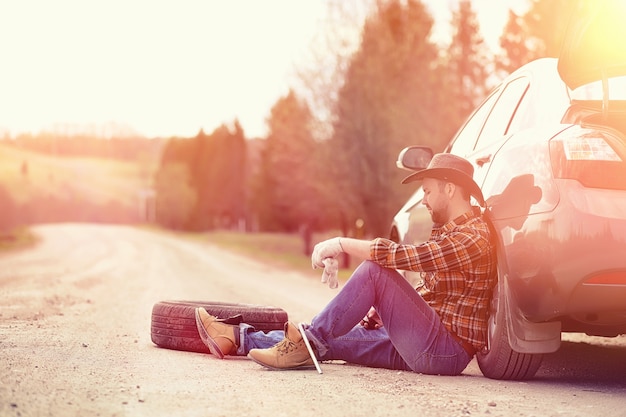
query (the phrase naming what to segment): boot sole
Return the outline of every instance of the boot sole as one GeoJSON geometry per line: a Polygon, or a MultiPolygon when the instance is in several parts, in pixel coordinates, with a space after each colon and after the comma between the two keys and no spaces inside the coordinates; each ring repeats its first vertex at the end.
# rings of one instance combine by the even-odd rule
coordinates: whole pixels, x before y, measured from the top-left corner
{"type": "Polygon", "coordinates": [[[264,363],[257,360],[253,357],[249,355],[247,357],[256,363],[271,371],[281,371],[302,370],[312,370],[316,369],[315,364],[296,366],[298,367],[280,368],[274,367],[264,363]]]}

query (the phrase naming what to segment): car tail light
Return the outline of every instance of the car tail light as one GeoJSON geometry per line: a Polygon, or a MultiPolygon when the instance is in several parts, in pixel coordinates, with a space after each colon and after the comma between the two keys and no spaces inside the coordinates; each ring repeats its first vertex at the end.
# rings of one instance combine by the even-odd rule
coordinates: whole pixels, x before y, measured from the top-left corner
{"type": "Polygon", "coordinates": [[[595,285],[626,285],[626,272],[622,271],[615,272],[606,272],[599,274],[595,275],[584,282],[584,284],[595,285]]]}
{"type": "Polygon", "coordinates": [[[550,155],[553,173],[556,178],[577,180],[586,187],[609,189],[621,189],[626,190],[626,162],[611,144],[620,144],[617,138],[606,133],[594,130],[576,130],[571,133],[566,132],[550,141],[550,155]]]}

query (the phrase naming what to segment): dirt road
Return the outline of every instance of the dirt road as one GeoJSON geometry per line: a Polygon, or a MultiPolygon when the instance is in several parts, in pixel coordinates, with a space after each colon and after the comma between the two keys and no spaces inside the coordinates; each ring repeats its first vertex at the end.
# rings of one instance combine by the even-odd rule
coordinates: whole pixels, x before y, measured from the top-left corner
{"type": "Polygon", "coordinates": [[[558,352],[547,357],[535,380],[524,382],[495,381],[483,378],[474,360],[460,377],[444,377],[366,368],[340,363],[323,363],[323,376],[313,371],[269,372],[243,357],[220,360],[208,355],[157,348],[150,340],[150,312],[155,302],[169,299],[226,301],[274,305],[286,309],[293,321],[307,321],[336,293],[314,279],[250,261],[206,244],[182,240],[164,234],[118,226],[78,225],[53,225],[36,228],[43,241],[36,248],[23,252],[0,256],[0,416],[316,416],[367,415],[403,416],[412,415],[443,416],[626,416],[626,337],[606,340],[574,336],[558,352]]]}

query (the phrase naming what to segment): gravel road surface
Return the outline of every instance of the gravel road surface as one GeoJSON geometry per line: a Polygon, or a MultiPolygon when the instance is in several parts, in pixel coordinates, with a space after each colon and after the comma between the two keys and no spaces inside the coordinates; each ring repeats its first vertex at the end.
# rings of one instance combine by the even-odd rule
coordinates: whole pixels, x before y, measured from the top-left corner
{"type": "Polygon", "coordinates": [[[474,360],[460,377],[445,377],[367,368],[336,362],[322,364],[322,376],[313,371],[270,372],[243,357],[219,360],[210,355],[158,348],[150,339],[151,307],[160,300],[195,300],[237,302],[284,307],[293,321],[307,321],[337,293],[312,277],[262,264],[230,253],[209,244],[142,229],[122,226],[66,224],[41,226],[34,229],[42,240],[34,249],[0,255],[0,416],[383,416],[626,416],[626,337],[607,339],[568,334],[559,352],[547,356],[535,379],[523,382],[497,381],[483,378],[474,360]]]}

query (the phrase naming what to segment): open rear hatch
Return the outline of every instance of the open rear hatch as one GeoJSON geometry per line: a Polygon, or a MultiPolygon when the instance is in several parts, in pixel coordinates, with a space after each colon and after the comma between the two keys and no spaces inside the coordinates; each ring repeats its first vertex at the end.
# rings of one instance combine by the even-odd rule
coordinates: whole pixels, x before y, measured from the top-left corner
{"type": "Polygon", "coordinates": [[[572,12],[558,61],[558,69],[560,77],[572,91],[585,85],[583,94],[573,94],[571,106],[563,119],[563,123],[574,123],[584,125],[595,125],[610,126],[626,135],[626,48],[623,44],[626,40],[626,0],[572,0],[572,12]],[[580,100],[579,96],[594,96],[580,100]]]}
{"type": "Polygon", "coordinates": [[[623,44],[626,40],[626,0],[576,0],[575,4],[562,47],[558,65],[559,74],[568,87],[573,89],[595,81],[604,81],[610,78],[626,75],[626,48],[623,44]]]}

